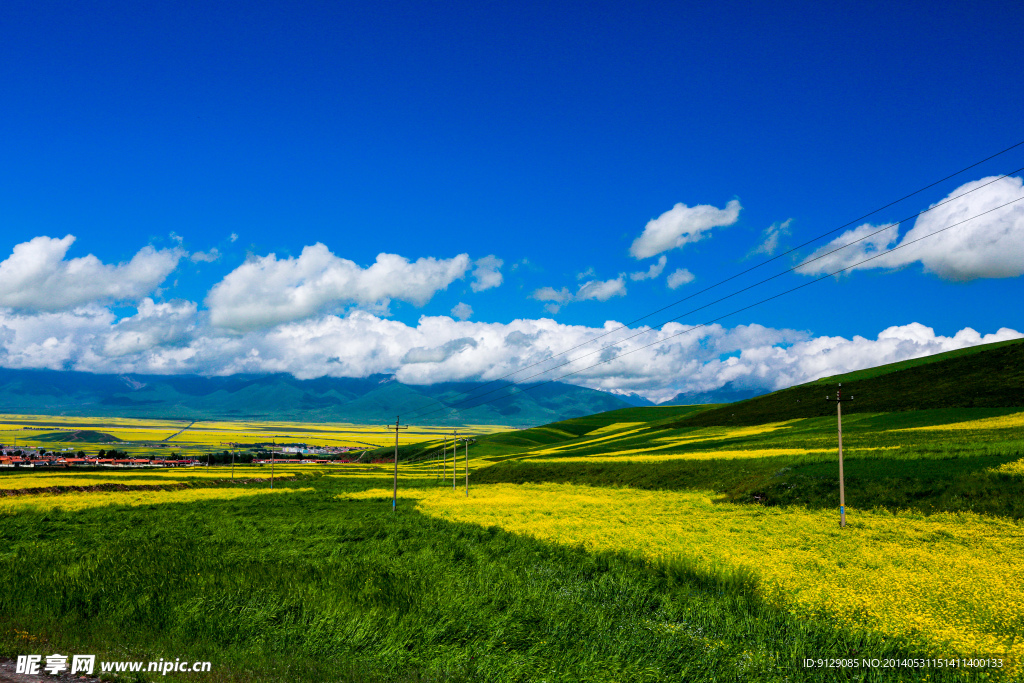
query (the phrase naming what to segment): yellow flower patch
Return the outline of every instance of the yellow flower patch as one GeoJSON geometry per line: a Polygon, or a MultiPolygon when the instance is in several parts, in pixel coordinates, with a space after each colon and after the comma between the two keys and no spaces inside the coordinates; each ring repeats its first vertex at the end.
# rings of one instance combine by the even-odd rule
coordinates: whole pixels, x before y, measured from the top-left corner
{"type": "Polygon", "coordinates": [[[271,495],[313,491],[313,488],[283,489],[255,488],[251,489],[237,488],[201,488],[169,491],[90,492],[71,495],[52,495],[22,496],[0,499],[0,515],[31,510],[58,510],[72,511],[108,505],[126,505],[135,506],[190,502],[199,502],[209,500],[227,500],[258,495],[271,495]]]}
{"type": "Polygon", "coordinates": [[[921,431],[936,430],[947,431],[980,430],[1014,428],[1024,427],[1024,411],[1008,415],[947,424],[909,428],[895,431],[921,431]]]}
{"type": "MultiPolygon", "coordinates": [[[[474,487],[468,500],[461,492],[434,489],[405,490],[402,496],[417,499],[417,510],[448,520],[495,526],[541,539],[598,550],[625,551],[650,559],[685,555],[713,572],[716,568],[745,568],[760,577],[766,598],[796,613],[825,613],[840,624],[864,627],[895,635],[919,636],[934,645],[934,655],[975,654],[1020,661],[1024,651],[1024,551],[1024,530],[1018,522],[964,513],[924,515],[848,509],[848,528],[838,529],[838,511],[810,510],[798,507],[775,508],[715,503],[712,493],[599,488],[553,484],[527,485],[500,484],[474,487]]],[[[380,489],[343,497],[389,497],[392,491],[380,489]]]]}

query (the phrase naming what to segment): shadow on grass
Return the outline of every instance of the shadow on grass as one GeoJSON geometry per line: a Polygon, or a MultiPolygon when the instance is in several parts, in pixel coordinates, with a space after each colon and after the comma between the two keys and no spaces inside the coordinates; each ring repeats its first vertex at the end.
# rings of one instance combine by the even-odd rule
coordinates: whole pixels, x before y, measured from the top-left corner
{"type": "MultiPolygon", "coordinates": [[[[830,455],[718,460],[680,460],[657,463],[577,463],[502,462],[474,473],[474,483],[568,483],[597,486],[619,486],[656,490],[709,490],[721,494],[720,502],[805,506],[829,510],[838,506],[838,457],[830,455]]],[[[1024,518],[1024,476],[991,471],[1004,464],[1020,459],[1024,453],[940,459],[852,458],[845,460],[845,481],[847,505],[863,509],[882,508],[893,510],[911,509],[927,513],[942,511],[966,511],[1019,519],[1024,518]]]]}
{"type": "MultiPolygon", "coordinates": [[[[742,571],[706,571],[686,557],[647,562],[624,554],[592,553],[475,525],[451,523],[422,515],[405,499],[394,514],[388,500],[346,501],[335,498],[342,485],[324,480],[317,492],[142,508],[106,507],[77,512],[17,513],[0,526],[0,571],[6,578],[0,597],[0,655],[61,652],[91,653],[110,660],[176,658],[213,661],[213,670],[200,679],[171,674],[158,680],[247,681],[573,681],[850,680],[846,670],[803,669],[803,657],[924,657],[926,647],[839,628],[825,620],[795,617],[762,601],[755,577],[742,571]]],[[[906,671],[875,670],[861,680],[902,680],[906,671]]],[[[940,671],[934,680],[964,680],[940,671]]]]}

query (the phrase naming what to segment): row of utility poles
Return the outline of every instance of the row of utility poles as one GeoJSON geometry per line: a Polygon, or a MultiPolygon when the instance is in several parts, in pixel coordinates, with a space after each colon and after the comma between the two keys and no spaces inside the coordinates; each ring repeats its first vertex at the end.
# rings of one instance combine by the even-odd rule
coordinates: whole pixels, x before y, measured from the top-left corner
{"type": "MultiPolygon", "coordinates": [[[[396,421],[394,425],[385,425],[386,429],[395,431],[394,471],[393,480],[393,496],[392,507],[394,512],[397,506],[398,476],[398,461],[399,439],[400,430],[409,429],[408,425],[400,425],[400,416],[396,416],[396,421]]],[[[453,430],[452,434],[453,440],[452,444],[453,460],[453,492],[456,491],[457,481],[457,447],[459,440],[457,430],[453,430]]],[[[470,439],[464,436],[461,440],[464,444],[465,448],[465,496],[469,496],[469,468],[468,447],[470,439]]],[[[447,433],[444,439],[441,464],[442,470],[439,476],[442,480],[446,478],[447,462],[447,433]]]]}
{"type": "MultiPolygon", "coordinates": [[[[453,430],[452,434],[453,438],[452,448],[453,458],[453,492],[456,492],[457,462],[457,445],[459,441],[457,430],[453,430]]],[[[464,444],[465,458],[465,494],[468,498],[469,490],[469,470],[468,447],[470,439],[464,436],[461,440],[464,444]]],[[[441,466],[440,479],[443,480],[446,478],[447,465],[447,435],[445,435],[440,465],[441,466]]]]}
{"type": "MultiPolygon", "coordinates": [[[[837,408],[838,457],[839,470],[840,528],[846,528],[844,466],[842,436],[842,413],[841,408],[842,402],[853,400],[854,396],[842,397],[842,386],[840,382],[834,397],[826,395],[825,401],[835,401],[837,408]]],[[[407,425],[400,425],[400,416],[396,416],[396,421],[394,425],[386,425],[387,429],[395,431],[394,480],[392,508],[396,511],[397,501],[398,479],[398,456],[399,434],[401,429],[408,429],[407,425]]],[[[459,441],[457,429],[452,431],[453,474],[452,485],[455,493],[457,480],[457,446],[459,441]]],[[[446,478],[447,468],[447,441],[448,435],[445,435],[443,445],[439,476],[442,481],[446,478]]],[[[469,496],[469,466],[468,451],[469,439],[463,436],[462,441],[465,445],[465,496],[469,496]]]]}

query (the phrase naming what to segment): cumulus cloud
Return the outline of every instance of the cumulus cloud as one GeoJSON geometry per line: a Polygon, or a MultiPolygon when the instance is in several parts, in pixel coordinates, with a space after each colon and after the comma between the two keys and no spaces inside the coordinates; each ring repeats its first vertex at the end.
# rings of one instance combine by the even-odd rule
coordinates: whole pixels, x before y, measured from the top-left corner
{"type": "Polygon", "coordinates": [[[1021,178],[986,178],[965,184],[918,218],[913,228],[900,239],[898,225],[876,226],[866,224],[848,231],[807,257],[796,271],[808,275],[827,274],[841,269],[898,268],[919,261],[925,270],[947,280],[964,281],[977,279],[1014,277],[1024,274],[1024,203],[1024,189],[1021,178]],[[878,256],[869,262],[856,266],[861,261],[878,256]],[[833,254],[828,252],[845,247],[833,254]]]}
{"type": "Polygon", "coordinates": [[[662,254],[657,263],[651,265],[647,271],[642,271],[631,273],[629,277],[634,281],[639,281],[657,278],[663,271],[667,263],[667,257],[662,254]]]}
{"type": "Polygon", "coordinates": [[[707,237],[713,228],[731,225],[737,221],[742,208],[738,200],[731,200],[723,210],[710,205],[700,205],[689,207],[681,203],[647,223],[642,234],[632,244],[629,251],[633,257],[639,259],[647,258],[675,248],[679,248],[688,243],[699,241],[707,237]]]}
{"type": "Polygon", "coordinates": [[[238,267],[212,288],[206,299],[212,324],[237,331],[255,330],[309,317],[346,304],[386,307],[390,300],[395,299],[423,306],[439,291],[448,287],[454,280],[463,278],[470,266],[469,256],[464,253],[449,259],[421,258],[412,263],[399,255],[380,253],[373,265],[363,268],[352,261],[335,256],[325,245],[318,243],[304,248],[300,256],[278,259],[275,254],[255,258],[238,267]]]}
{"type": "Polygon", "coordinates": [[[41,236],[15,246],[11,255],[0,264],[0,306],[27,311],[65,311],[91,303],[136,302],[154,291],[176,267],[185,252],[179,248],[157,250],[150,246],[143,247],[130,261],[116,265],[104,264],[94,254],[65,260],[66,253],[76,238],[70,234],[60,239],[41,236]]]}
{"type": "Polygon", "coordinates": [[[985,336],[968,327],[949,337],[919,323],[887,328],[874,337],[812,337],[804,332],[748,324],[730,328],[715,325],[694,329],[675,322],[658,328],[642,327],[597,338],[621,326],[613,320],[600,327],[560,324],[550,318],[514,320],[508,323],[483,323],[455,320],[447,316],[422,316],[414,326],[357,309],[343,316],[326,315],[241,334],[228,334],[206,323],[192,302],[158,304],[144,299],[136,315],[118,321],[111,311],[94,305],[68,312],[26,313],[0,309],[0,366],[15,368],[73,369],[91,372],[177,374],[289,373],[304,379],[325,376],[361,377],[384,373],[410,385],[465,380],[491,380],[533,366],[520,376],[529,376],[569,359],[571,363],[533,381],[579,372],[563,381],[612,392],[640,394],[653,401],[665,401],[681,393],[705,393],[721,388],[773,390],[835,374],[980,344],[1022,337],[1019,332],[1004,328],[985,336]],[[595,341],[560,358],[558,353],[595,341]]]}
{"type": "Polygon", "coordinates": [[[622,274],[618,278],[604,281],[594,280],[583,283],[579,288],[575,296],[576,301],[590,300],[605,301],[617,296],[624,296],[626,292],[625,284],[622,274]]]}
{"type": "Polygon", "coordinates": [[[148,351],[161,346],[171,346],[189,341],[191,333],[196,330],[197,307],[196,303],[187,301],[177,301],[166,303],[155,303],[152,299],[146,298],[139,305],[136,314],[119,320],[104,337],[102,348],[103,355],[109,358],[115,358],[148,351]]]}
{"type": "Polygon", "coordinates": [[[693,281],[695,277],[688,269],[680,268],[670,274],[667,278],[667,284],[670,289],[676,289],[683,285],[693,281]]]}
{"type": "Polygon", "coordinates": [[[503,281],[503,276],[500,270],[503,264],[503,260],[496,258],[493,254],[474,261],[474,269],[472,275],[474,280],[471,284],[471,288],[474,292],[478,292],[497,287],[501,285],[503,281]]]}
{"type": "Polygon", "coordinates": [[[752,256],[758,254],[764,254],[770,256],[774,255],[778,247],[781,238],[790,234],[790,226],[793,220],[790,218],[785,221],[773,223],[762,234],[762,240],[760,244],[752,250],[748,256],[752,256]]]}
{"type": "Polygon", "coordinates": [[[472,316],[473,310],[471,306],[460,301],[456,306],[451,309],[452,315],[460,320],[465,320],[472,316]]]}
{"type": "Polygon", "coordinates": [[[237,233],[232,232],[229,237],[229,241],[233,244],[236,240],[237,242],[238,237],[237,233]]]}

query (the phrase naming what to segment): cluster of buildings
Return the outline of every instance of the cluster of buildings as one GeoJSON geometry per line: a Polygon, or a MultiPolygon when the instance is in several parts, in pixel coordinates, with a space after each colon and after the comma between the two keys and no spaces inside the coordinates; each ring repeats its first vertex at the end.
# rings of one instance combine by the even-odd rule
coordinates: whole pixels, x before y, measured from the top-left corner
{"type": "Polygon", "coordinates": [[[23,467],[27,468],[50,467],[58,468],[77,467],[184,467],[199,465],[201,461],[190,459],[180,460],[132,458],[71,457],[49,453],[42,455],[36,452],[23,452],[19,455],[0,451],[0,467],[23,467]]]}

